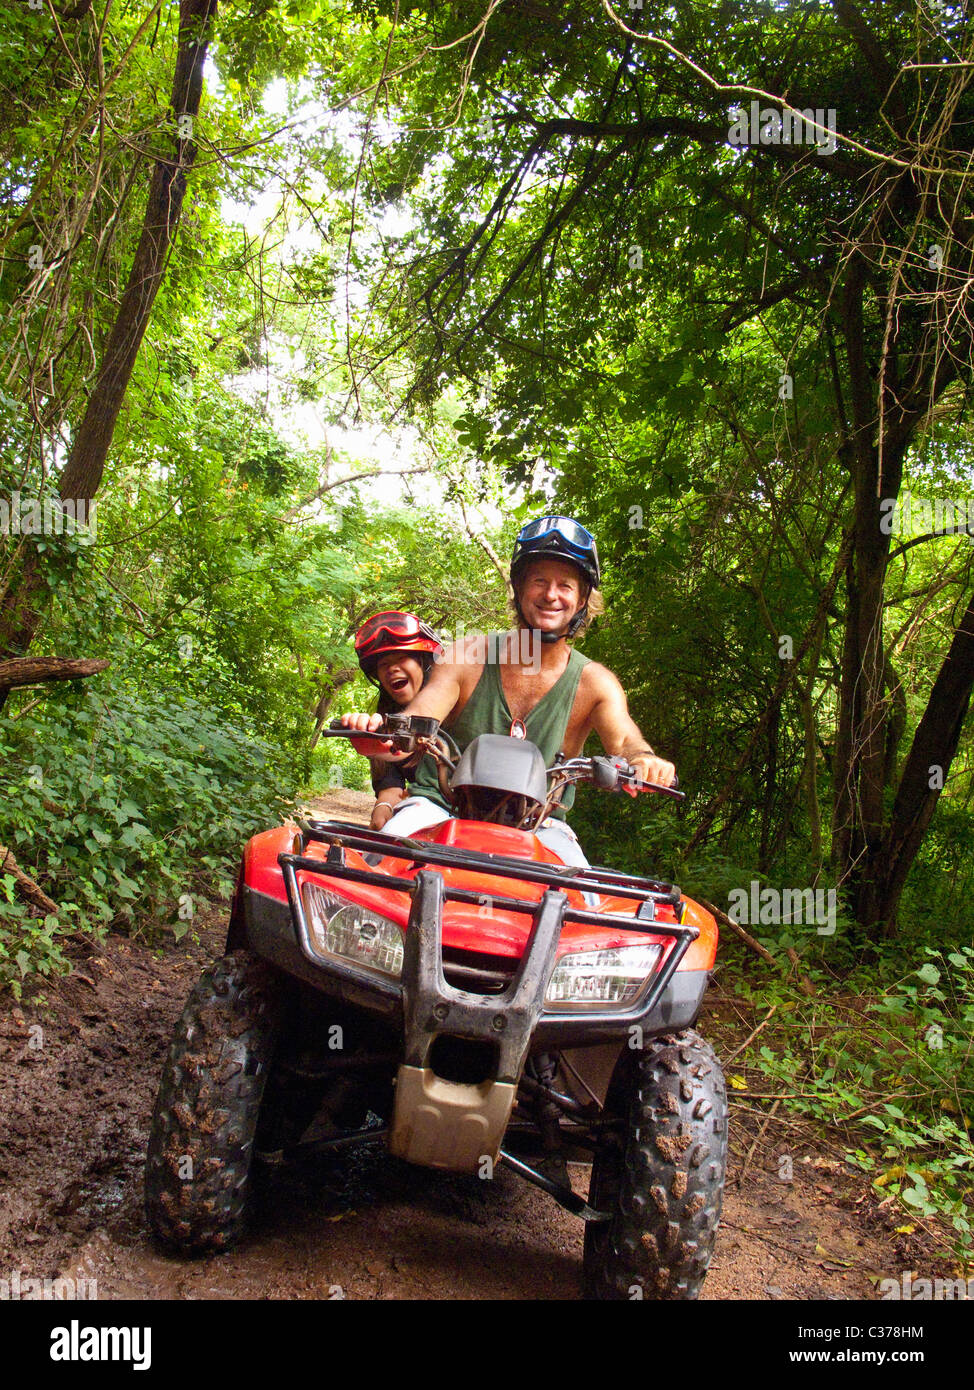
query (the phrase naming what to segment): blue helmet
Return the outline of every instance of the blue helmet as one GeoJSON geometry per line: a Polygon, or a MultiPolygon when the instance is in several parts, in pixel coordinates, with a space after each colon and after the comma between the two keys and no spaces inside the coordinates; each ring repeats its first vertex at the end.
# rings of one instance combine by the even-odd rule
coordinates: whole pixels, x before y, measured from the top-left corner
{"type": "Polygon", "coordinates": [[[596,543],[591,533],[573,519],[561,516],[547,515],[528,522],[519,533],[513,550],[510,573],[512,583],[516,583],[519,573],[528,560],[548,558],[561,560],[576,566],[592,589],[600,588],[601,573],[596,543]]]}
{"type": "MultiPolygon", "coordinates": [[[[518,580],[526,564],[535,559],[556,559],[570,564],[577,568],[591,590],[600,588],[601,573],[596,543],[592,534],[574,520],[563,516],[547,515],[529,522],[521,529],[515,542],[510,569],[510,579],[516,595],[518,580]]],[[[585,623],[587,616],[587,594],[586,600],[563,633],[543,633],[540,640],[544,643],[554,643],[563,637],[572,638],[585,623]]],[[[518,612],[524,621],[518,602],[518,612]]]]}

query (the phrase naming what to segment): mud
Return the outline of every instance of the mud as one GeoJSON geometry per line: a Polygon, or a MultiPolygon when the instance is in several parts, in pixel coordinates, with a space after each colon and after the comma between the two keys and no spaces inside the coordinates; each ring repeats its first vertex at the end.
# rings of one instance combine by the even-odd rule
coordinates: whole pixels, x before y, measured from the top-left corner
{"type": "MultiPolygon", "coordinates": [[[[501,1168],[492,1181],[445,1177],[392,1160],[380,1146],[275,1174],[248,1240],[230,1254],[199,1260],[174,1259],[153,1247],[142,1213],[142,1168],[152,1106],[171,1030],[200,968],[223,950],[226,904],[212,904],[198,919],[193,937],[161,951],[118,937],[74,948],[74,974],[31,994],[20,1006],[0,1003],[0,1277],[95,1279],[98,1298],[195,1299],[578,1299],[581,1295],[582,1224],[542,1193],[501,1168]]],[[[897,1217],[879,1208],[868,1182],[807,1126],[769,1124],[738,1106],[732,1111],[731,1171],[716,1252],[703,1294],[704,1299],[875,1298],[875,1282],[925,1263],[915,1237],[894,1234],[897,1217]],[[792,1181],[779,1178],[781,1156],[792,1159],[792,1181]]],[[[344,790],[310,805],[317,814],[364,819],[372,798],[344,790]]],[[[700,1027],[728,1055],[746,1033],[718,1007],[700,1027]]],[[[588,1169],[573,1165],[574,1184],[585,1191],[588,1169]]]]}

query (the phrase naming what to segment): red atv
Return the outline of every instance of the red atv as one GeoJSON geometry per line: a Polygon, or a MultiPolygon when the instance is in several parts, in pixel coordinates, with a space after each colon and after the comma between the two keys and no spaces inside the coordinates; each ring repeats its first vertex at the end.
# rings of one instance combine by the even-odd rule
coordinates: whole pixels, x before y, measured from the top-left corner
{"type": "Polygon", "coordinates": [[[669,884],[604,868],[569,868],[533,834],[571,782],[588,781],[606,790],[677,792],[636,782],[633,768],[617,757],[576,758],[545,768],[539,749],[526,740],[482,734],[459,757],[434,720],[391,714],[380,733],[405,753],[422,747],[434,757],[456,817],[404,840],[341,822],[313,821],[266,831],[247,843],[232,908],[226,955],[202,975],[175,1030],[153,1117],[145,1176],[148,1219],[157,1238],[186,1254],[226,1249],[242,1232],[258,1167],[307,1150],[330,1151],[384,1139],[394,1156],[426,1167],[490,1177],[500,1161],[585,1220],[583,1280],[588,1297],[603,1298],[696,1298],[708,1268],[719,1220],[727,1150],[727,1105],[722,1071],[709,1045],[693,1030],[714,961],[718,935],[713,917],[669,884]],[[582,1157],[593,1165],[587,1198],[572,1190],[566,1164],[582,1157]]]}

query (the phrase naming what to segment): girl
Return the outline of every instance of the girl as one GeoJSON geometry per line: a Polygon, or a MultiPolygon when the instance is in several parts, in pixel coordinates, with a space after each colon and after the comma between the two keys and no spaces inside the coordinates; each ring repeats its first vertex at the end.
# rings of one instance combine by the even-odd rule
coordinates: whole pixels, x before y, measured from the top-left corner
{"type": "MultiPolygon", "coordinates": [[[[361,626],[355,637],[355,648],[361,668],[368,679],[380,687],[377,713],[387,714],[407,705],[425,684],[435,659],[443,654],[443,648],[432,628],[413,614],[399,611],[383,611],[372,616],[361,626]]],[[[378,797],[370,822],[371,829],[380,830],[391,816],[396,805],[405,797],[407,779],[422,757],[421,752],[412,759],[394,764],[370,759],[373,789],[378,797]]]]}

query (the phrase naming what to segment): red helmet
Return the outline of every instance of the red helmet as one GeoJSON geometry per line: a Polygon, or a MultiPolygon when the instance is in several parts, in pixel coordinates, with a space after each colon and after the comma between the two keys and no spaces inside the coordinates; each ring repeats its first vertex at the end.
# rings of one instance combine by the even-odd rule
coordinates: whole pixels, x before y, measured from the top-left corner
{"type": "Polygon", "coordinates": [[[432,628],[413,614],[399,611],[383,611],[372,616],[360,627],[355,638],[355,648],[361,668],[370,680],[377,681],[376,670],[379,657],[384,654],[399,651],[417,653],[427,669],[431,661],[443,653],[443,647],[432,628]]]}

